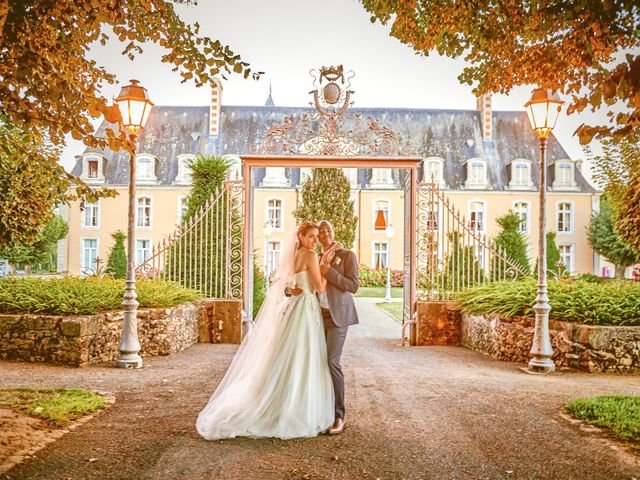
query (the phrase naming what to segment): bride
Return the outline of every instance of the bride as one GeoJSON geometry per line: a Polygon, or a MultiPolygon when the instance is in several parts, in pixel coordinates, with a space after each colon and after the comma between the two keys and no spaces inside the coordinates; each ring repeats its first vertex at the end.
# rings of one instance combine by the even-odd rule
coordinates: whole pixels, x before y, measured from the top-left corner
{"type": "Polygon", "coordinates": [[[240,436],[288,438],[312,437],[329,428],[334,423],[334,397],[328,363],[321,311],[316,293],[324,291],[327,282],[321,275],[315,249],[318,243],[318,227],[314,222],[304,221],[296,232],[298,242],[292,241],[286,248],[270,286],[269,292],[256,318],[253,330],[243,341],[226,374],[206,406],[198,415],[196,427],[201,436],[210,440],[240,436]],[[304,290],[302,295],[289,297],[284,295],[285,287],[294,285],[304,290]]]}

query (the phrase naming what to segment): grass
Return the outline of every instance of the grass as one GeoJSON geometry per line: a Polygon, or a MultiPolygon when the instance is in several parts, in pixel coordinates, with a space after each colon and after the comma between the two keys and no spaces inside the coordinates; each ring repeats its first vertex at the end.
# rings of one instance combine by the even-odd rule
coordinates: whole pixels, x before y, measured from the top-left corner
{"type": "MultiPolygon", "coordinates": [[[[92,277],[84,278],[70,277],[47,279],[30,277],[24,278],[7,277],[0,280],[0,313],[11,314],[27,314],[69,315],[92,314],[104,311],[120,309],[126,281],[108,277],[102,278],[92,277]]],[[[159,280],[139,280],[136,286],[140,308],[169,307],[195,300],[201,296],[198,292],[184,288],[176,283],[159,280]]]]}
{"type": "MultiPolygon", "coordinates": [[[[357,297],[381,298],[385,298],[386,294],[386,287],[360,287],[357,292],[354,296],[357,297]]],[[[391,294],[392,298],[402,298],[403,292],[403,287],[391,287],[391,294]]]]}
{"type": "Polygon", "coordinates": [[[614,436],[620,439],[630,441],[633,447],[640,449],[640,396],[609,395],[609,396],[578,398],[566,404],[564,408],[567,413],[587,423],[609,429],[614,436]]]}
{"type": "MultiPolygon", "coordinates": [[[[559,281],[549,280],[549,296],[552,309],[549,316],[553,319],[578,322],[595,325],[614,325],[625,326],[640,325],[640,282],[635,282],[620,280],[596,281],[584,279],[564,279],[559,281]]],[[[465,311],[474,314],[499,314],[505,316],[534,316],[533,307],[536,295],[536,280],[530,277],[522,280],[499,282],[469,288],[455,296],[465,311]]]]}
{"type": "Polygon", "coordinates": [[[380,302],[375,304],[381,309],[389,313],[394,317],[400,322],[404,321],[403,320],[403,302],[380,302]]]}
{"type": "Polygon", "coordinates": [[[17,409],[27,414],[44,420],[52,426],[64,426],[73,420],[101,409],[105,404],[104,398],[92,392],[78,389],[57,389],[43,388],[39,389],[27,388],[18,388],[14,389],[0,389],[0,405],[17,409]]]}

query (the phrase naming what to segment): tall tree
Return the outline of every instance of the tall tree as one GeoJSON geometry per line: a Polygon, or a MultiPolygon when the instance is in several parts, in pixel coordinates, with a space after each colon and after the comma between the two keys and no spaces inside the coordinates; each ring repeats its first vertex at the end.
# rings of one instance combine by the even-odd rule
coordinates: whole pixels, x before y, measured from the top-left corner
{"type": "Polygon", "coordinates": [[[194,80],[196,86],[209,85],[215,75],[233,73],[257,77],[260,73],[253,73],[248,64],[219,41],[200,34],[198,24],[190,25],[184,22],[175,11],[175,5],[194,5],[196,0],[78,0],[70,1],[22,0],[9,2],[8,7],[0,9],[0,110],[14,123],[36,131],[46,129],[52,141],[59,145],[67,133],[91,146],[104,146],[104,140],[95,137],[92,119],[104,114],[109,121],[117,118],[107,99],[100,94],[105,85],[117,83],[115,76],[85,55],[96,44],[105,45],[110,39],[110,33],[123,44],[122,54],[132,60],[143,51],[142,46],[147,42],[153,42],[166,50],[161,62],[172,64],[184,81],[194,80]]]}
{"type": "Polygon", "coordinates": [[[640,252],[630,247],[628,243],[621,240],[614,227],[614,210],[605,196],[602,196],[600,204],[600,211],[593,215],[587,228],[587,238],[589,243],[596,252],[602,255],[615,265],[615,276],[622,278],[627,267],[633,264],[640,262],[640,252]]]}
{"type": "MultiPolygon", "coordinates": [[[[511,211],[501,217],[497,217],[496,221],[501,228],[500,232],[495,238],[495,245],[503,250],[509,258],[513,261],[528,275],[530,271],[529,259],[527,253],[526,243],[522,234],[519,230],[521,220],[518,215],[511,211]]],[[[503,265],[500,261],[496,265],[503,265]]]]}
{"type": "Polygon", "coordinates": [[[301,201],[298,207],[293,213],[298,222],[306,220],[316,221],[327,220],[331,222],[335,230],[335,239],[343,243],[346,248],[352,248],[355,239],[355,235],[358,219],[354,212],[354,202],[350,198],[350,184],[342,170],[333,168],[313,168],[311,177],[302,185],[301,201]]]}
{"type": "Polygon", "coordinates": [[[45,264],[50,268],[55,261],[57,250],[57,242],[65,237],[68,233],[68,226],[61,216],[57,215],[52,215],[49,221],[43,230],[33,242],[21,244],[15,244],[11,246],[0,249],[0,258],[4,258],[15,267],[20,267],[29,270],[40,264],[45,264]]]}
{"type": "Polygon", "coordinates": [[[587,158],[592,162],[595,180],[603,188],[608,200],[607,208],[613,209],[614,226],[621,239],[636,251],[640,251],[640,133],[633,133],[625,137],[604,139],[602,143],[602,154],[594,155],[589,147],[584,147],[587,158]]]}
{"type": "Polygon", "coordinates": [[[433,51],[451,57],[463,57],[469,64],[458,78],[462,83],[475,84],[474,93],[507,93],[515,86],[532,84],[562,92],[572,97],[567,113],[614,104],[623,110],[616,114],[610,109],[612,126],[580,126],[578,132],[581,143],[588,143],[594,135],[603,136],[612,133],[623,135],[640,126],[640,56],[637,51],[640,44],[640,4],[635,0],[609,0],[601,2],[557,2],[527,0],[506,2],[455,0],[416,0],[407,2],[394,0],[361,0],[365,9],[372,14],[371,21],[392,22],[391,35],[411,46],[420,54],[427,55],[433,51]]]}
{"type": "Polygon", "coordinates": [[[105,189],[95,190],[84,184],[74,176],[67,174],[59,163],[60,148],[51,144],[38,132],[26,131],[0,122],[0,248],[6,248],[33,243],[52,219],[54,205],[82,197],[94,200],[99,196],[109,196],[114,194],[113,190],[105,189]]]}

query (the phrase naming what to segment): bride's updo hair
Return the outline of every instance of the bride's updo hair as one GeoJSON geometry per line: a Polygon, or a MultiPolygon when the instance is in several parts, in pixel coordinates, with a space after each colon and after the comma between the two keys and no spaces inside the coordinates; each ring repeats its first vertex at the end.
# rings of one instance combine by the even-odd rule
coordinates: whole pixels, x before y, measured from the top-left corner
{"type": "Polygon", "coordinates": [[[318,224],[312,221],[304,221],[303,223],[299,225],[297,232],[297,236],[298,242],[297,247],[301,249],[302,243],[301,245],[300,238],[301,236],[305,236],[311,229],[319,229],[318,224]]]}

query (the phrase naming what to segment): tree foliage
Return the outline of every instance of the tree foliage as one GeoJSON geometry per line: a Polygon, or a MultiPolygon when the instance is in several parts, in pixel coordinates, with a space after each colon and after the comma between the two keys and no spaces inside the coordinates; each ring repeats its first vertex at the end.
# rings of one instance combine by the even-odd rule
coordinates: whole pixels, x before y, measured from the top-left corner
{"type": "Polygon", "coordinates": [[[110,252],[107,263],[107,273],[117,279],[125,279],[127,270],[127,261],[124,241],[126,238],[125,232],[119,230],[111,235],[114,241],[113,245],[110,252]]]}
{"type": "Polygon", "coordinates": [[[560,276],[561,272],[560,265],[559,266],[560,258],[560,253],[556,243],[556,233],[552,231],[546,232],[546,253],[547,271],[548,275],[556,276],[560,276]]]}
{"type": "Polygon", "coordinates": [[[406,2],[391,0],[361,0],[366,10],[372,14],[371,21],[392,22],[390,34],[425,56],[435,50],[441,55],[463,58],[472,65],[465,68],[459,78],[462,83],[475,84],[475,94],[494,92],[506,94],[515,86],[531,84],[561,92],[571,96],[568,113],[617,104],[622,110],[616,114],[609,110],[612,126],[580,126],[578,132],[581,143],[588,143],[594,135],[605,136],[611,133],[623,135],[640,126],[640,58],[637,51],[640,44],[640,4],[635,0],[610,0],[599,2],[534,1],[530,0],[502,2],[457,0],[417,0],[406,2]]]}
{"type": "Polygon", "coordinates": [[[631,248],[626,241],[621,240],[614,227],[614,211],[612,207],[605,196],[602,196],[600,204],[600,211],[592,216],[589,224],[587,228],[587,239],[592,248],[598,253],[602,255],[610,261],[616,266],[616,277],[623,277],[625,268],[640,261],[640,255],[639,251],[631,248]]]}
{"type": "Polygon", "coordinates": [[[85,185],[73,175],[68,174],[58,162],[60,148],[50,144],[39,132],[25,131],[10,125],[3,125],[0,121],[0,248],[6,248],[33,243],[51,219],[54,206],[58,203],[65,202],[82,197],[94,200],[99,196],[109,196],[114,194],[113,190],[105,189],[95,190],[85,185]]]}
{"type": "Polygon", "coordinates": [[[191,171],[192,185],[192,189],[190,194],[186,212],[182,221],[187,221],[197,213],[207,200],[209,200],[215,192],[219,192],[222,188],[225,180],[228,176],[231,165],[229,161],[221,157],[199,154],[196,158],[188,162],[188,167],[191,171]]]}
{"type": "MultiPolygon", "coordinates": [[[[495,245],[503,250],[509,258],[513,261],[528,275],[530,271],[529,259],[527,253],[526,243],[523,234],[518,230],[522,219],[517,215],[511,211],[501,217],[497,218],[496,221],[501,228],[501,232],[495,237],[495,245]]],[[[498,261],[495,266],[502,266],[502,262],[498,261]]]]}
{"type": "MultiPolygon", "coordinates": [[[[199,24],[187,25],[174,10],[177,4],[188,5],[195,4],[195,0],[77,0],[73,1],[22,0],[0,3],[0,32],[0,109],[14,123],[36,131],[46,129],[52,141],[60,145],[67,133],[91,146],[105,146],[104,140],[95,138],[92,119],[103,115],[114,124],[117,119],[117,112],[100,93],[105,85],[117,83],[114,75],[85,55],[97,43],[104,45],[110,40],[110,34],[125,45],[122,54],[132,60],[143,51],[141,46],[146,42],[152,42],[166,49],[161,62],[172,64],[184,82],[191,80],[198,86],[210,84],[214,76],[220,74],[224,77],[231,72],[241,74],[246,78],[259,76],[227,46],[199,33],[199,24]]],[[[110,146],[116,151],[119,143],[112,139],[110,146]]]]}
{"type": "Polygon", "coordinates": [[[585,151],[593,166],[594,178],[604,190],[610,203],[607,208],[613,209],[614,227],[621,240],[637,251],[640,251],[640,133],[633,133],[625,137],[604,139],[602,143],[602,154],[595,156],[587,146],[585,151]]]}
{"type": "Polygon", "coordinates": [[[335,229],[335,240],[342,242],[346,248],[352,248],[355,239],[355,235],[358,219],[354,212],[354,202],[350,198],[350,184],[342,170],[329,168],[313,168],[311,177],[302,185],[301,201],[298,207],[293,213],[298,222],[306,220],[314,221],[329,220],[335,229]]]}
{"type": "Polygon", "coordinates": [[[55,263],[55,259],[57,255],[57,242],[67,236],[68,232],[68,226],[61,216],[57,215],[51,215],[50,220],[42,231],[33,242],[22,244],[17,244],[0,249],[0,257],[8,260],[10,264],[31,270],[35,266],[39,264],[46,264],[46,270],[50,270],[55,263]]]}

